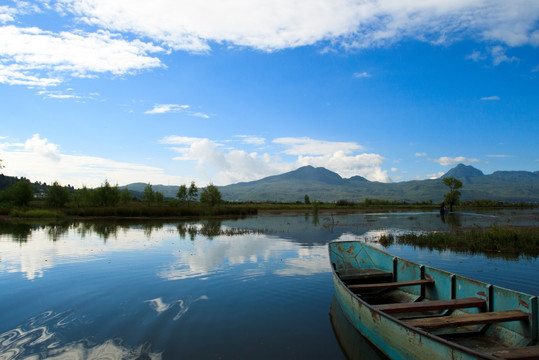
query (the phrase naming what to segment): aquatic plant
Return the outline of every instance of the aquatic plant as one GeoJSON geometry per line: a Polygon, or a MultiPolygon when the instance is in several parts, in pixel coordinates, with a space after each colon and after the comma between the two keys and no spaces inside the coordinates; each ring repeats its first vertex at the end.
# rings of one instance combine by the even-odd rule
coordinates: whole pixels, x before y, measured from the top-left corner
{"type": "Polygon", "coordinates": [[[421,248],[427,248],[431,250],[444,250],[449,249],[455,251],[475,253],[483,253],[489,256],[496,256],[512,258],[524,255],[536,258],[539,254],[539,233],[536,228],[524,227],[512,227],[495,225],[490,227],[484,228],[479,227],[467,230],[459,230],[455,232],[433,232],[422,234],[410,233],[395,235],[381,235],[378,241],[385,247],[395,244],[417,246],[421,248]]]}

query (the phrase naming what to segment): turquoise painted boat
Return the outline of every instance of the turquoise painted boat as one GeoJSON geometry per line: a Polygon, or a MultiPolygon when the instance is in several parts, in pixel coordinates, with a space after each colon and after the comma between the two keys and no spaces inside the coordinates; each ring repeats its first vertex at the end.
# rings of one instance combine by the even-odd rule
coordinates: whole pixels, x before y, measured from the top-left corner
{"type": "Polygon", "coordinates": [[[333,272],[335,295],[346,317],[355,328],[387,356],[392,359],[539,359],[538,332],[538,297],[488,284],[393,256],[361,241],[335,241],[329,243],[329,254],[333,272]]]}

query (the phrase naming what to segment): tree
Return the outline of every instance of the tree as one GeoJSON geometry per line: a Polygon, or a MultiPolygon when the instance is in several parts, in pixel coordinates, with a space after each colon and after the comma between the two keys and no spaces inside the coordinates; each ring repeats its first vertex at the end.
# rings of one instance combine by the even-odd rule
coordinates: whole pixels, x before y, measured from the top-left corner
{"type": "Polygon", "coordinates": [[[60,185],[58,181],[54,181],[52,185],[47,189],[46,201],[49,207],[63,207],[69,200],[69,193],[68,189],[60,185]]]}
{"type": "Polygon", "coordinates": [[[143,201],[147,201],[149,206],[151,203],[154,199],[154,193],[153,188],[151,184],[148,184],[144,189],[143,195],[142,197],[143,201]]]}
{"type": "Polygon", "coordinates": [[[179,188],[177,193],[176,196],[179,200],[181,202],[186,202],[188,198],[187,186],[184,184],[182,184],[179,188]]]}
{"type": "Polygon", "coordinates": [[[87,185],[84,185],[82,189],[77,190],[73,195],[73,203],[74,203],[76,207],[83,207],[92,205],[94,203],[92,191],[85,186],[87,185]]]}
{"type": "Polygon", "coordinates": [[[32,200],[34,195],[34,191],[31,184],[28,180],[24,179],[17,182],[11,186],[7,189],[11,199],[15,205],[20,206],[26,206],[32,200]]]}
{"type": "Polygon", "coordinates": [[[160,205],[162,205],[164,201],[164,197],[163,193],[156,191],[154,193],[154,200],[160,205]]]}
{"type": "Polygon", "coordinates": [[[110,184],[106,179],[105,182],[98,188],[94,190],[94,200],[97,206],[116,206],[120,201],[120,191],[117,184],[113,188],[110,184]]]}
{"type": "Polygon", "coordinates": [[[210,183],[207,187],[203,189],[200,198],[201,203],[210,204],[208,205],[214,206],[219,203],[222,202],[221,195],[221,194],[217,187],[210,183]]]}
{"type": "Polygon", "coordinates": [[[458,203],[461,193],[456,189],[460,189],[463,185],[461,181],[455,178],[449,177],[445,177],[447,178],[443,178],[443,182],[448,188],[449,186],[449,193],[445,194],[444,197],[444,201],[448,203],[449,204],[450,212],[454,211],[453,210],[453,205],[457,203],[458,203]]]}
{"type": "Polygon", "coordinates": [[[198,195],[198,189],[196,186],[194,181],[192,181],[189,188],[188,193],[188,200],[190,201],[194,201],[197,199],[198,195]]]}
{"type": "Polygon", "coordinates": [[[127,187],[123,189],[120,195],[120,203],[124,205],[128,204],[132,199],[131,193],[130,192],[128,188],[127,187]]]}
{"type": "Polygon", "coordinates": [[[304,197],[304,203],[306,204],[310,204],[310,199],[308,195],[306,194],[304,197]]]}

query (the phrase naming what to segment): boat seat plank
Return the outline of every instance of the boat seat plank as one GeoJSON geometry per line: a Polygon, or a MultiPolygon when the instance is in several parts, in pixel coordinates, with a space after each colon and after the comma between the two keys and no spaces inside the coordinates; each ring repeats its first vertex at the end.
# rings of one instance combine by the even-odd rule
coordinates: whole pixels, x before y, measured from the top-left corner
{"type": "Polygon", "coordinates": [[[531,346],[519,348],[510,348],[497,351],[492,354],[493,355],[505,359],[509,359],[513,360],[520,359],[518,360],[529,359],[539,359],[539,345],[535,346],[531,346]]]}
{"type": "Polygon", "coordinates": [[[471,314],[451,316],[424,318],[404,320],[406,322],[410,325],[428,330],[432,330],[440,328],[482,324],[487,324],[501,322],[521,320],[528,320],[528,314],[519,310],[507,310],[509,311],[487,312],[476,314],[471,314]]]}
{"type": "Polygon", "coordinates": [[[425,301],[421,302],[385,304],[381,305],[375,305],[374,307],[389,314],[397,313],[416,312],[436,310],[440,310],[464,308],[470,308],[475,307],[485,309],[486,307],[486,300],[475,297],[471,297],[469,298],[425,301]]]}
{"type": "Polygon", "coordinates": [[[340,275],[341,280],[345,282],[352,281],[357,281],[375,279],[384,279],[391,280],[393,275],[391,271],[386,271],[375,268],[365,268],[349,273],[340,275]]]}
{"type": "Polygon", "coordinates": [[[396,282],[377,283],[371,284],[359,284],[349,285],[348,288],[353,291],[359,291],[374,290],[383,289],[396,288],[408,286],[421,285],[433,285],[435,280],[425,279],[420,280],[396,282]]]}

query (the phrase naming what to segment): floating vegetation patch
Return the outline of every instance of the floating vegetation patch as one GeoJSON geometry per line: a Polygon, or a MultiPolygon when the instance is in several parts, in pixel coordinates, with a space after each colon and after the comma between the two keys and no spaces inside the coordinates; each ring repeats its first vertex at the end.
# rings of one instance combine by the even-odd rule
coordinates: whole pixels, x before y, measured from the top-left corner
{"type": "Polygon", "coordinates": [[[236,228],[222,227],[220,221],[214,221],[210,220],[202,223],[183,223],[177,225],[177,231],[181,238],[185,238],[188,236],[193,240],[198,235],[202,235],[210,238],[217,236],[231,236],[253,234],[264,234],[268,232],[268,230],[256,229],[248,229],[236,228]]]}

